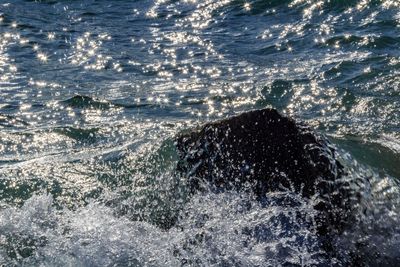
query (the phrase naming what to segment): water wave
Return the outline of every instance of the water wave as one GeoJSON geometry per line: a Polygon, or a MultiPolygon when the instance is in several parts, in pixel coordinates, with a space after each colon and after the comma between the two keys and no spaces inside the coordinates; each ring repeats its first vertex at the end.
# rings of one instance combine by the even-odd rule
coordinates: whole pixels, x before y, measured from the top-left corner
{"type": "Polygon", "coordinates": [[[399,2],[394,0],[333,0],[311,1],[302,0],[146,1],[34,1],[14,0],[0,5],[0,266],[25,266],[236,266],[350,266],[352,259],[368,266],[394,266],[399,265],[399,150],[400,95],[399,2]],[[358,192],[362,196],[355,209],[353,226],[335,237],[331,256],[327,254],[314,230],[312,204],[292,193],[269,195],[264,204],[244,192],[205,193],[189,197],[184,179],[175,172],[176,156],[172,139],[183,130],[245,111],[270,107],[307,123],[329,138],[336,147],[349,171],[349,179],[368,181],[358,192]],[[282,205],[284,198],[291,205],[282,205]]]}

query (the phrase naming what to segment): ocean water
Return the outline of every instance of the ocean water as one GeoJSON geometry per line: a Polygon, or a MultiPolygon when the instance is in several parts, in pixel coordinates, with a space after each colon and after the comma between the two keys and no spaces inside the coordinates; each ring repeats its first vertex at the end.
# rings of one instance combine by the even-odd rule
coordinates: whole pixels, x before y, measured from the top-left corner
{"type": "Polygon", "coordinates": [[[400,2],[396,0],[248,0],[146,0],[128,1],[0,0],[0,266],[348,266],[355,256],[366,266],[400,266],[400,2]],[[348,170],[349,178],[363,178],[368,186],[358,188],[361,197],[352,227],[333,240],[332,254],[326,254],[312,225],[315,213],[312,201],[288,192],[267,195],[268,201],[264,205],[245,192],[205,193],[189,196],[185,181],[175,171],[177,157],[173,142],[175,134],[206,122],[227,117],[244,111],[272,106],[287,115],[306,122],[331,141],[348,170]],[[281,198],[292,200],[296,205],[284,205],[281,198]]]}

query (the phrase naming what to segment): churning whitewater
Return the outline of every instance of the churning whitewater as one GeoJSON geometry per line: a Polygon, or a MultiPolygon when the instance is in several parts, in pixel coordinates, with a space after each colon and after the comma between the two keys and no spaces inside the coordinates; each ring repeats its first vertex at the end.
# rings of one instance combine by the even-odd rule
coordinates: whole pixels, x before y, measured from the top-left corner
{"type": "Polygon", "coordinates": [[[400,266],[400,49],[400,3],[395,0],[284,0],[223,0],[152,0],[124,1],[0,0],[0,266],[400,266]],[[230,124],[236,119],[265,110],[275,110],[283,122],[288,118],[311,133],[314,139],[288,126],[294,135],[270,125],[264,128],[252,125],[253,118],[230,124]],[[320,148],[328,157],[310,153],[312,146],[320,148]],[[231,135],[218,127],[226,121],[231,135]],[[275,135],[274,139],[260,139],[261,133],[275,135]],[[296,157],[302,166],[285,164],[296,157]],[[291,145],[273,141],[289,137],[291,145]],[[322,167],[333,172],[319,176],[322,167]],[[329,160],[317,162],[317,156],[329,160]],[[277,171],[271,166],[277,160],[277,171]],[[321,206],[321,201],[333,205],[321,206]],[[307,184],[302,181],[319,181],[307,184]]]}

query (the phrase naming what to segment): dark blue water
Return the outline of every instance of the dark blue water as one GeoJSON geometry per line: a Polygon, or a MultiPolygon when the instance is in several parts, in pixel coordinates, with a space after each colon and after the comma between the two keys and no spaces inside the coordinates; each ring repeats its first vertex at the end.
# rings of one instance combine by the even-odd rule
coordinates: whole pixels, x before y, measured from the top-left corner
{"type": "Polygon", "coordinates": [[[0,1],[0,266],[276,266],[345,265],[350,251],[357,252],[365,265],[400,265],[400,194],[398,184],[400,175],[400,3],[395,0],[326,0],[316,1],[296,0],[218,1],[208,0],[167,1],[52,1],[0,1]],[[337,238],[334,257],[326,257],[315,233],[308,225],[313,216],[312,204],[303,199],[302,207],[283,207],[273,202],[267,209],[244,193],[207,194],[188,198],[185,187],[174,172],[176,157],[171,139],[180,131],[208,121],[263,107],[271,107],[308,123],[332,141],[353,177],[369,177],[370,187],[361,192],[365,197],[360,206],[362,211],[352,229],[337,238]],[[178,221],[169,231],[163,227],[167,221],[178,221]],[[299,212],[310,218],[296,218],[299,212]]]}

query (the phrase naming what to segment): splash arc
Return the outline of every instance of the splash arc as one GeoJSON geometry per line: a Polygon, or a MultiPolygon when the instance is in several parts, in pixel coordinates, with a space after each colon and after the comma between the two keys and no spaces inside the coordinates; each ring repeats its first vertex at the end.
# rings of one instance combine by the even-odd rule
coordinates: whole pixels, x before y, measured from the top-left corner
{"type": "Polygon", "coordinates": [[[349,189],[349,182],[344,179],[346,173],[345,168],[337,158],[334,146],[330,144],[328,140],[305,124],[280,114],[277,110],[268,108],[246,112],[223,120],[207,123],[200,128],[182,133],[176,138],[176,144],[180,160],[177,168],[187,179],[191,192],[194,194],[207,188],[218,192],[228,190],[251,190],[260,201],[268,192],[285,191],[290,191],[309,199],[316,199],[314,208],[317,212],[316,225],[319,235],[326,238],[343,230],[350,220],[352,195],[349,189]]]}

